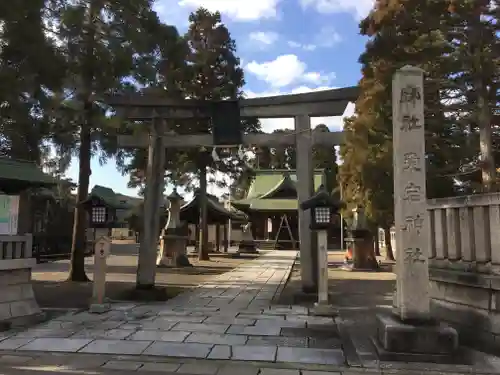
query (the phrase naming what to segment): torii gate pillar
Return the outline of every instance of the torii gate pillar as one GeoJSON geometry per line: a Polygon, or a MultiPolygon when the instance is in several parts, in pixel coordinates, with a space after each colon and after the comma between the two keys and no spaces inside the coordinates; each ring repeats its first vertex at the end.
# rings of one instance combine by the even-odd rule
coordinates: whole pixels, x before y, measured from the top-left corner
{"type": "MultiPolygon", "coordinates": [[[[310,131],[311,127],[311,120],[309,115],[299,115],[294,118],[296,135],[296,150],[297,154],[296,169],[298,183],[297,186],[297,192],[299,204],[309,199],[313,195],[314,191],[312,156],[312,150],[313,142],[310,131]]],[[[304,292],[311,293],[317,291],[318,274],[317,265],[317,252],[313,240],[314,233],[310,230],[311,218],[309,213],[302,210],[298,210],[299,225],[300,255],[300,262],[302,282],[302,288],[304,292]]]]}

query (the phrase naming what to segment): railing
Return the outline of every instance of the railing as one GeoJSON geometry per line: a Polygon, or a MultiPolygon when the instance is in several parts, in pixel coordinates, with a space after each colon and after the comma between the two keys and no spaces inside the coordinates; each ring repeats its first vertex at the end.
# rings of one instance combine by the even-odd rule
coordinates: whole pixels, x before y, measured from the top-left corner
{"type": "Polygon", "coordinates": [[[0,235],[0,260],[27,259],[32,258],[32,250],[33,238],[31,234],[27,234],[25,235],[18,235],[14,236],[8,235],[0,235]]]}
{"type": "Polygon", "coordinates": [[[26,234],[24,235],[0,235],[0,271],[16,269],[31,268],[36,264],[36,259],[34,259],[32,250],[33,238],[31,234],[26,234]]]}
{"type": "Polygon", "coordinates": [[[489,266],[500,265],[500,194],[493,193],[460,197],[434,199],[428,200],[428,209],[430,220],[431,241],[429,255],[431,266],[444,260],[456,264],[460,263],[460,268],[466,269],[473,266],[486,267],[483,271],[488,271],[489,266]]]}

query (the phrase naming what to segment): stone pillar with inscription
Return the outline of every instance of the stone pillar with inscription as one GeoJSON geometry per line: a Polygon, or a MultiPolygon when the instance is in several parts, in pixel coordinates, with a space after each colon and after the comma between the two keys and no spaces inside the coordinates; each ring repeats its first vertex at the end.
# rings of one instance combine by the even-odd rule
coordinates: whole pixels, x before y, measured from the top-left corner
{"type": "Polygon", "coordinates": [[[393,313],[389,315],[378,315],[377,337],[373,339],[382,360],[427,361],[454,361],[454,354],[458,346],[458,336],[456,330],[445,324],[434,321],[431,316],[430,309],[428,254],[430,243],[430,231],[426,200],[425,129],[424,121],[423,72],[419,67],[406,66],[395,73],[392,86],[394,190],[396,245],[397,256],[396,271],[397,277],[393,313]]]}

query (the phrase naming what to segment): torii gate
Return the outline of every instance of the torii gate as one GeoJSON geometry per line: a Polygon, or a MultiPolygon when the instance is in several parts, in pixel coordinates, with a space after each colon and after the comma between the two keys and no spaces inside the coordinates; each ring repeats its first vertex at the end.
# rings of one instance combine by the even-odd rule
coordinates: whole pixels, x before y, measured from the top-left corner
{"type": "MultiPolygon", "coordinates": [[[[199,147],[199,145],[221,147],[238,144],[265,146],[296,145],[297,153],[297,178],[300,182],[297,187],[299,204],[312,196],[314,188],[313,180],[312,151],[313,144],[340,145],[343,138],[342,132],[332,132],[328,133],[311,131],[311,117],[342,116],[349,102],[357,101],[359,87],[344,88],[299,94],[245,99],[238,101],[225,101],[213,103],[187,99],[176,99],[160,97],[152,94],[115,95],[106,97],[106,103],[116,109],[117,113],[130,120],[153,120],[149,136],[140,137],[132,136],[118,136],[119,147],[149,148],[144,211],[144,235],[140,245],[140,253],[144,255],[138,266],[138,279],[141,285],[154,286],[156,254],[155,237],[159,230],[159,201],[163,191],[163,177],[165,148],[178,147],[199,147]],[[295,136],[284,136],[280,134],[250,134],[242,135],[238,127],[234,125],[232,134],[224,134],[217,130],[217,123],[225,119],[238,124],[241,117],[260,118],[295,118],[295,136]],[[214,125],[214,134],[177,135],[164,133],[164,121],[190,118],[211,118],[214,125]]],[[[317,264],[310,227],[310,215],[299,210],[300,257],[302,288],[304,292],[317,292],[317,264]]]]}

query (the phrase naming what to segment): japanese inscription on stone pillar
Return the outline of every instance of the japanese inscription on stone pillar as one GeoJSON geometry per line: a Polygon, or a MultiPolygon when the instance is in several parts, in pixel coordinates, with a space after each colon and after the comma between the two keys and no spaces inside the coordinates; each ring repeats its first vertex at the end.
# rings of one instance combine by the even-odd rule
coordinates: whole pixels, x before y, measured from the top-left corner
{"type": "Polygon", "coordinates": [[[429,289],[427,255],[429,239],[428,218],[426,210],[425,142],[424,131],[423,73],[421,69],[415,67],[407,66],[395,73],[393,84],[393,117],[394,183],[395,217],[397,264],[397,286],[395,303],[396,313],[403,319],[429,319],[429,289]]]}

